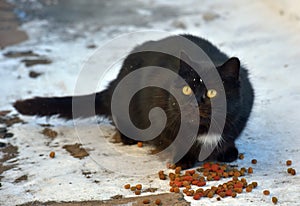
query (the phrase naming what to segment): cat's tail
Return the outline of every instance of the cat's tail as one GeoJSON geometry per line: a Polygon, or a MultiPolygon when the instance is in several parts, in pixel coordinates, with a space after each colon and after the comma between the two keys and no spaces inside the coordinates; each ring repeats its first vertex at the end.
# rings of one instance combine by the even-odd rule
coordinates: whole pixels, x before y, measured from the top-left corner
{"type": "Polygon", "coordinates": [[[16,109],[16,110],[22,114],[27,115],[48,116],[57,115],[62,118],[68,119],[77,118],[84,118],[96,115],[110,116],[110,106],[108,96],[106,91],[95,94],[79,96],[55,97],[37,97],[30,99],[20,100],[16,101],[13,105],[16,109]]]}

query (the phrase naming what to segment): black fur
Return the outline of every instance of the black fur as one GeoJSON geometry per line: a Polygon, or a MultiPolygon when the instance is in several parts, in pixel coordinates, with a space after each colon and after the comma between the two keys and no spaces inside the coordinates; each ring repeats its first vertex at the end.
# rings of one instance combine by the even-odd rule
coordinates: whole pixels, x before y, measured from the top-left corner
{"type": "MultiPolygon", "coordinates": [[[[217,68],[223,82],[225,90],[227,103],[227,110],[225,126],[222,135],[223,140],[208,158],[208,160],[216,160],[224,162],[230,162],[236,160],[238,155],[238,151],[234,142],[238,137],[244,128],[249,117],[252,108],[254,97],[254,93],[248,78],[248,74],[245,68],[240,66],[239,58],[230,58],[209,42],[201,38],[190,35],[181,35],[199,46],[210,58],[217,68]]],[[[198,101],[201,120],[198,133],[199,135],[207,133],[210,123],[210,119],[211,111],[209,98],[205,97],[207,89],[200,81],[200,77],[193,71],[189,65],[175,57],[167,54],[144,50],[168,46],[174,37],[170,37],[159,41],[153,41],[147,42],[135,48],[134,52],[127,56],[117,78],[110,83],[106,90],[96,94],[95,103],[95,114],[111,117],[111,97],[115,88],[124,77],[131,72],[137,69],[148,66],[158,66],[167,68],[179,74],[189,85],[192,89],[198,101]]],[[[154,107],[160,107],[165,110],[167,117],[167,123],[165,128],[160,135],[149,143],[154,144],[160,151],[172,143],[180,127],[180,111],[175,99],[171,94],[159,88],[152,87],[143,89],[136,94],[131,101],[129,111],[132,122],[138,127],[142,129],[147,128],[150,124],[148,117],[149,111],[154,107]]],[[[60,117],[69,119],[74,117],[72,114],[72,97],[52,97],[48,98],[39,97],[26,100],[20,100],[14,103],[14,107],[21,113],[27,115],[49,116],[58,114],[60,117]]],[[[177,164],[185,168],[192,167],[197,160],[202,145],[196,142],[189,151],[177,164]]],[[[85,102],[95,97],[92,93],[91,95],[75,97],[82,106],[86,106],[85,102]]],[[[136,141],[121,134],[122,141],[126,144],[134,144],[136,141]]],[[[83,112],[79,112],[75,118],[80,117],[87,117],[93,114],[83,112]]],[[[143,78],[136,80],[136,86],[139,82],[151,77],[144,76],[143,78]]],[[[161,78],[159,72],[150,78],[161,78]]],[[[177,84],[166,79],[166,84],[172,85],[177,84]]],[[[177,51],[176,45],[172,49],[179,53],[184,51],[177,51]]],[[[185,85],[175,85],[180,89],[185,85]]]]}

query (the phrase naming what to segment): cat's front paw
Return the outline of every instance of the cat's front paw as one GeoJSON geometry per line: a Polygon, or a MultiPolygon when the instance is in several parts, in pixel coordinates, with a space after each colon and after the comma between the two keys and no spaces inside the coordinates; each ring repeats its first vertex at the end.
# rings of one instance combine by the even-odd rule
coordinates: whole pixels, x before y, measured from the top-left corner
{"type": "Polygon", "coordinates": [[[197,161],[198,160],[194,157],[196,156],[191,156],[187,155],[185,156],[174,165],[179,166],[183,169],[188,169],[193,167],[197,161]]]}
{"type": "Polygon", "coordinates": [[[219,153],[217,157],[217,161],[224,162],[231,162],[235,161],[238,157],[238,149],[235,147],[228,147],[226,150],[221,153],[219,153]]]}
{"type": "Polygon", "coordinates": [[[191,168],[194,166],[195,162],[187,161],[180,161],[175,164],[176,166],[177,167],[181,167],[183,170],[191,168]]]}
{"type": "Polygon", "coordinates": [[[124,135],[119,132],[118,131],[120,141],[125,145],[133,145],[138,143],[139,142],[135,140],[127,137],[127,136],[124,135]]]}
{"type": "Polygon", "coordinates": [[[122,143],[125,145],[133,145],[138,143],[138,141],[132,139],[125,137],[127,138],[122,138],[122,143]]]}

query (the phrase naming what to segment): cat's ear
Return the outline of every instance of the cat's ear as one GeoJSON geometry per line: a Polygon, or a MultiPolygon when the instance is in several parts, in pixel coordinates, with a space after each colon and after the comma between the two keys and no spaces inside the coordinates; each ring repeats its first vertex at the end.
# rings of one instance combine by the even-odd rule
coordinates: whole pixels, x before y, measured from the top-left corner
{"type": "Polygon", "coordinates": [[[228,60],[221,66],[220,67],[220,71],[219,71],[222,78],[223,79],[231,79],[237,81],[238,81],[239,77],[240,67],[240,62],[238,58],[237,57],[233,57],[228,60]]]}
{"type": "Polygon", "coordinates": [[[179,55],[180,61],[180,68],[178,74],[179,72],[179,75],[183,76],[187,75],[192,72],[191,69],[191,67],[196,66],[193,64],[195,64],[191,58],[187,55],[185,51],[182,50],[180,53],[180,57],[179,55]]]}
{"type": "Polygon", "coordinates": [[[180,63],[185,62],[190,63],[188,62],[192,62],[192,61],[189,56],[188,56],[184,50],[183,49],[180,53],[180,63]]]}

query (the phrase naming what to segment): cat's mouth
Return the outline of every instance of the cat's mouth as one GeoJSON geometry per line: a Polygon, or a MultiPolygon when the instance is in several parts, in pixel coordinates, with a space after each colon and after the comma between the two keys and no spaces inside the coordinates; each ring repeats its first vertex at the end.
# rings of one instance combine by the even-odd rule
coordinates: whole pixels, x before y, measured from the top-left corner
{"type": "Polygon", "coordinates": [[[211,119],[210,109],[206,108],[200,108],[199,111],[199,120],[197,120],[190,117],[193,116],[190,112],[189,114],[190,111],[185,113],[187,121],[188,124],[192,125],[197,124],[197,126],[200,126],[209,128],[211,119]],[[199,122],[200,119],[200,124],[199,122]]]}
{"type": "Polygon", "coordinates": [[[200,118],[199,120],[192,119],[188,119],[187,123],[192,126],[193,125],[199,127],[204,127],[208,129],[210,125],[210,116],[201,116],[200,114],[200,118]],[[200,120],[200,123],[199,121],[200,120]]]}

